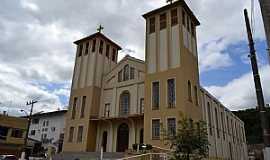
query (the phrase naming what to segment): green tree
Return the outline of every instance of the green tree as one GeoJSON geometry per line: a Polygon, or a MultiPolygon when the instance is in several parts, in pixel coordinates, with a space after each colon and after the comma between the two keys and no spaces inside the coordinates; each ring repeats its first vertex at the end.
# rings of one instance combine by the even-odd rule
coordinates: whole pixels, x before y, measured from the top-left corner
{"type": "Polygon", "coordinates": [[[194,122],[192,119],[184,118],[178,122],[178,126],[177,131],[174,135],[168,135],[165,133],[166,134],[166,138],[168,141],[172,150],[173,150],[171,159],[174,160],[199,160],[208,157],[209,143],[208,139],[207,126],[205,122],[204,121],[200,121],[194,122]]]}

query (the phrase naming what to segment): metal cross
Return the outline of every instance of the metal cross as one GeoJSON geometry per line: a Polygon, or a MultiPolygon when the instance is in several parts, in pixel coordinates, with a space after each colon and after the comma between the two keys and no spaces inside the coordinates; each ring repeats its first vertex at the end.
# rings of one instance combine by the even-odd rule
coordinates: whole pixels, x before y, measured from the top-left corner
{"type": "Polygon", "coordinates": [[[100,34],[101,32],[104,28],[102,25],[99,25],[99,28],[98,26],[97,30],[100,34]]]}

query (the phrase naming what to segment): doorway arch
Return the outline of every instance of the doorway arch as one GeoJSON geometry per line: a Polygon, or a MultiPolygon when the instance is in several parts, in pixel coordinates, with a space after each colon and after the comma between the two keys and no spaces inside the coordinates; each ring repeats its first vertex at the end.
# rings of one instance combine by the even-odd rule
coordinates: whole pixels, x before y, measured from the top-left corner
{"type": "Polygon", "coordinates": [[[125,123],[121,123],[123,124],[119,125],[117,132],[117,150],[115,151],[120,152],[125,152],[126,149],[128,149],[129,141],[129,128],[127,124],[125,123]]]}

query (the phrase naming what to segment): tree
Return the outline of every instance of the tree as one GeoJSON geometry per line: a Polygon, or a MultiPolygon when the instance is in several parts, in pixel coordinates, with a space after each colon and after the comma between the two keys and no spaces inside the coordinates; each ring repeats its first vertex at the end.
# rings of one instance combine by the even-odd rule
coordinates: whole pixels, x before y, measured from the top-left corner
{"type": "Polygon", "coordinates": [[[209,144],[208,139],[207,126],[205,122],[203,121],[194,122],[192,119],[184,118],[178,122],[177,134],[176,132],[175,135],[166,135],[166,138],[168,141],[172,150],[173,150],[172,156],[171,160],[199,160],[208,157],[209,144]]]}

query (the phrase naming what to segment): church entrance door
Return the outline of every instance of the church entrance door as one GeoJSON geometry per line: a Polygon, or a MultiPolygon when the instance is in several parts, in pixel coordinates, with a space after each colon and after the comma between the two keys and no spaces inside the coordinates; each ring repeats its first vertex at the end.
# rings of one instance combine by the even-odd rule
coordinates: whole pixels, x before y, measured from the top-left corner
{"type": "Polygon", "coordinates": [[[120,125],[117,132],[117,152],[125,152],[126,149],[128,149],[129,139],[129,128],[127,124],[124,123],[120,125]]]}

